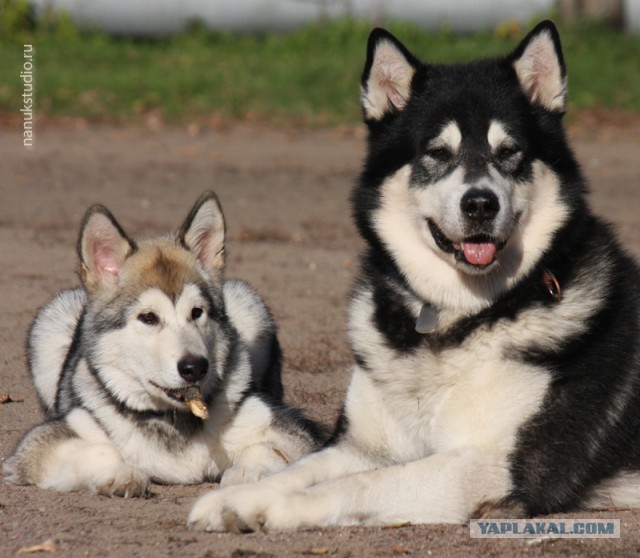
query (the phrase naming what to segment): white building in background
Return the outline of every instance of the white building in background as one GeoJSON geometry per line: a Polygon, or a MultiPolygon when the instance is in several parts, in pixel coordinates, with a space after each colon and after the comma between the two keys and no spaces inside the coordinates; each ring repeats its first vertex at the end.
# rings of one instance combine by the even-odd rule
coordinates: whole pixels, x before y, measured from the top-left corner
{"type": "Polygon", "coordinates": [[[636,33],[640,33],[640,0],[623,0],[624,13],[624,17],[625,25],[627,29],[636,33]]]}
{"type": "MultiPolygon", "coordinates": [[[[382,23],[389,19],[409,20],[428,29],[438,29],[445,25],[459,32],[492,27],[501,22],[513,20],[525,23],[537,15],[547,12],[556,5],[555,0],[286,0],[30,0],[38,14],[47,9],[67,11],[79,27],[97,28],[112,34],[144,36],[165,36],[180,32],[192,21],[197,20],[210,29],[240,32],[267,31],[281,31],[291,29],[314,20],[350,16],[375,23],[382,23]]],[[[640,0],[622,0],[625,19],[630,30],[640,31],[640,0]]]]}
{"type": "Polygon", "coordinates": [[[550,9],[555,4],[553,0],[305,0],[31,0],[37,14],[46,9],[66,11],[80,27],[98,28],[109,33],[148,36],[170,35],[182,31],[191,21],[198,20],[212,30],[245,31],[287,30],[314,20],[349,16],[377,23],[390,19],[410,20],[426,28],[439,28],[446,25],[456,30],[466,31],[481,28],[489,28],[502,21],[515,20],[525,22],[536,15],[550,9]]]}

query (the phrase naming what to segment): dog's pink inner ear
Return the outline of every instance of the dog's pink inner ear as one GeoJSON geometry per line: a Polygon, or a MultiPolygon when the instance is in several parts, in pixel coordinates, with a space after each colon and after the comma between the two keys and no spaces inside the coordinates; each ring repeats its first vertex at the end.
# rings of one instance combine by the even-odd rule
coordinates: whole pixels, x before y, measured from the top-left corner
{"type": "Polygon", "coordinates": [[[96,275],[103,279],[108,279],[118,278],[120,271],[120,265],[119,265],[114,252],[110,247],[97,245],[95,249],[94,259],[94,264],[96,272],[96,275]]]}
{"type": "Polygon", "coordinates": [[[83,284],[91,290],[101,287],[111,287],[116,283],[126,258],[131,254],[133,247],[129,240],[125,237],[111,216],[102,212],[95,211],[88,219],[82,233],[81,249],[82,271],[83,284]]]}
{"type": "Polygon", "coordinates": [[[198,235],[194,235],[192,242],[192,250],[200,262],[205,266],[209,267],[211,263],[210,261],[216,254],[212,253],[214,249],[211,244],[214,233],[213,229],[208,228],[198,231],[198,235]]]}
{"type": "Polygon", "coordinates": [[[369,75],[362,89],[361,100],[367,119],[378,120],[391,110],[404,110],[410,96],[411,82],[415,73],[415,69],[400,50],[390,40],[381,40],[376,47],[369,75]]]}
{"type": "Polygon", "coordinates": [[[523,90],[532,103],[538,104],[551,111],[564,111],[566,107],[567,90],[566,77],[563,72],[555,45],[548,31],[543,31],[529,42],[521,57],[514,62],[514,68],[523,90]]]}
{"type": "Polygon", "coordinates": [[[224,233],[213,227],[208,227],[204,228],[200,228],[192,232],[189,242],[190,249],[196,256],[196,257],[205,268],[218,272],[224,268],[224,233]]]}

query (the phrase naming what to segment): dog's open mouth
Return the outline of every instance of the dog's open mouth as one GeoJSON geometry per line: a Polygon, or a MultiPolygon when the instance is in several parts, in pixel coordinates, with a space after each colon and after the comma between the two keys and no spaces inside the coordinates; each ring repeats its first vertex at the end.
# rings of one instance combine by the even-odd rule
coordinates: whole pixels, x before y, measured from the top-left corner
{"type": "Polygon", "coordinates": [[[507,240],[499,241],[487,235],[476,235],[470,236],[459,242],[455,242],[446,237],[442,231],[432,220],[428,219],[427,221],[431,233],[438,247],[443,251],[449,253],[453,253],[457,261],[463,261],[475,267],[480,268],[487,267],[495,261],[496,253],[504,248],[507,240]]]}
{"type": "Polygon", "coordinates": [[[164,392],[169,398],[181,403],[185,403],[185,396],[187,392],[192,387],[179,388],[171,389],[163,387],[159,385],[152,381],[149,382],[158,389],[164,392]]]}
{"type": "Polygon", "coordinates": [[[160,386],[154,382],[150,381],[151,384],[165,393],[169,398],[185,405],[190,410],[192,414],[202,419],[207,419],[209,415],[207,406],[199,386],[195,385],[191,385],[184,388],[176,389],[171,389],[160,386]]]}

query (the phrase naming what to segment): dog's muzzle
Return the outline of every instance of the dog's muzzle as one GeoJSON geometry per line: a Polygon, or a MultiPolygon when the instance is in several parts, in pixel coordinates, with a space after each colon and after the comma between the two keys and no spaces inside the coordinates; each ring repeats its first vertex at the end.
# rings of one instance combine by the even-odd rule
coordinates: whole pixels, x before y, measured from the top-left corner
{"type": "Polygon", "coordinates": [[[428,220],[429,229],[437,245],[442,251],[454,254],[456,261],[468,264],[476,269],[484,269],[491,265],[495,260],[497,253],[506,246],[506,240],[497,239],[493,234],[495,220],[500,211],[500,203],[496,194],[486,189],[471,188],[465,193],[460,202],[460,213],[462,217],[464,236],[461,240],[453,240],[447,237],[433,220],[428,220]]]}
{"type": "Polygon", "coordinates": [[[460,202],[460,211],[464,218],[466,231],[465,240],[459,244],[459,249],[457,250],[467,263],[476,266],[486,266],[492,263],[499,248],[499,244],[492,237],[493,223],[500,210],[499,198],[491,190],[473,188],[465,193],[460,202]]]}
{"type": "Polygon", "coordinates": [[[469,222],[476,224],[483,224],[494,219],[500,211],[500,204],[497,196],[489,190],[483,190],[472,188],[465,193],[461,200],[461,212],[469,222]]]}

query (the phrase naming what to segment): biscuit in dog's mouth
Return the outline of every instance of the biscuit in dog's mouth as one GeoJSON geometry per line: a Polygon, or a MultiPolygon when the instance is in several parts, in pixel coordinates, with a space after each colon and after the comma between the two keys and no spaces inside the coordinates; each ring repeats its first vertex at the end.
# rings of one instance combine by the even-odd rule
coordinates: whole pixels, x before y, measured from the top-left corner
{"type": "Polygon", "coordinates": [[[178,402],[183,403],[188,407],[192,414],[200,418],[204,419],[208,418],[208,410],[199,387],[195,386],[189,386],[185,388],[170,389],[160,386],[154,382],[150,382],[151,384],[160,389],[170,398],[178,402]]]}
{"type": "Polygon", "coordinates": [[[456,242],[450,240],[436,224],[432,220],[426,219],[431,233],[438,247],[443,251],[447,253],[453,253],[456,260],[461,261],[480,268],[485,267],[493,263],[497,252],[503,249],[506,245],[506,241],[499,241],[488,235],[475,235],[467,237],[462,241],[456,242]]]}

